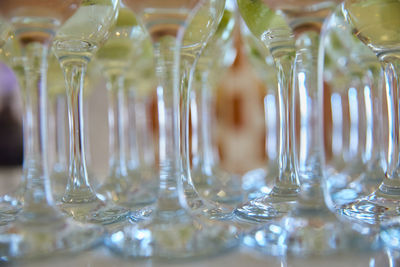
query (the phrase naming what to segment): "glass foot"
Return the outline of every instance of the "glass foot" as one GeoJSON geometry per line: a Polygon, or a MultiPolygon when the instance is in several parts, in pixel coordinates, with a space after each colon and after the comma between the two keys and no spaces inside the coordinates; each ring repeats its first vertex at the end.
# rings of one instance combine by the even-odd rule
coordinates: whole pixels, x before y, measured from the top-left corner
{"type": "Polygon", "coordinates": [[[106,245],[113,251],[125,257],[144,258],[151,257],[159,259],[174,260],[193,258],[201,258],[222,253],[238,246],[240,241],[237,230],[234,226],[220,222],[207,222],[191,216],[182,210],[178,213],[174,212],[173,217],[171,213],[159,213],[149,220],[130,225],[119,231],[114,232],[106,238],[106,245]]]}
{"type": "Polygon", "coordinates": [[[276,198],[271,194],[268,195],[260,198],[258,198],[250,201],[235,209],[234,213],[236,217],[240,220],[248,221],[253,222],[265,222],[282,217],[286,214],[292,209],[296,202],[295,203],[296,198],[290,197],[286,199],[276,198]]]}
{"type": "Polygon", "coordinates": [[[220,203],[227,204],[237,204],[243,201],[243,192],[241,186],[241,180],[240,176],[229,173],[218,168],[212,168],[209,174],[205,174],[203,170],[192,170],[192,178],[196,189],[200,195],[206,199],[220,203]]]}
{"type": "Polygon", "coordinates": [[[248,200],[251,200],[262,197],[269,193],[272,188],[273,178],[271,177],[276,177],[278,174],[277,168],[267,168],[273,170],[268,171],[262,168],[260,168],[249,171],[243,175],[242,180],[242,188],[248,200]]]}
{"type": "Polygon", "coordinates": [[[141,187],[136,185],[130,185],[128,181],[126,181],[119,179],[109,179],[109,182],[101,186],[97,191],[100,194],[104,196],[108,199],[121,206],[130,208],[141,207],[155,203],[157,195],[155,190],[152,190],[146,186],[141,187]]]}
{"type": "Polygon", "coordinates": [[[381,229],[380,236],[384,244],[384,245],[390,249],[398,251],[400,250],[400,217],[396,217],[394,218],[389,220],[381,224],[381,229]]]}
{"type": "Polygon", "coordinates": [[[100,226],[79,223],[62,217],[57,220],[47,221],[40,221],[36,222],[32,221],[16,221],[0,233],[0,259],[6,261],[23,258],[24,259],[38,258],[60,254],[78,252],[92,247],[102,242],[104,235],[104,228],[100,226]]]}
{"type": "Polygon", "coordinates": [[[275,221],[271,222],[259,229],[252,231],[244,236],[243,241],[244,245],[257,250],[265,254],[276,256],[291,255],[304,257],[313,256],[320,256],[340,253],[350,249],[358,251],[368,251],[375,250],[380,248],[380,240],[376,234],[365,235],[352,229],[350,225],[338,220],[334,215],[327,212],[322,212],[314,210],[308,214],[295,214],[286,216],[279,221],[275,221]]]}
{"type": "Polygon", "coordinates": [[[381,222],[389,220],[398,216],[400,216],[400,198],[392,198],[387,196],[381,196],[377,193],[374,193],[369,196],[365,198],[360,199],[346,205],[341,206],[338,210],[339,213],[343,215],[372,225],[381,223],[381,222]]]}
{"type": "Polygon", "coordinates": [[[203,216],[211,220],[218,220],[222,221],[226,220],[230,220],[234,218],[233,212],[233,208],[223,206],[223,205],[201,198],[196,191],[192,188],[188,187],[185,191],[185,195],[186,201],[191,211],[194,215],[203,216]]]}
{"type": "Polygon", "coordinates": [[[63,202],[59,204],[59,208],[65,213],[69,216],[80,222],[98,224],[107,225],[123,221],[127,219],[130,213],[128,209],[110,204],[109,204],[97,198],[90,202],[78,203],[69,203],[63,202]]]}

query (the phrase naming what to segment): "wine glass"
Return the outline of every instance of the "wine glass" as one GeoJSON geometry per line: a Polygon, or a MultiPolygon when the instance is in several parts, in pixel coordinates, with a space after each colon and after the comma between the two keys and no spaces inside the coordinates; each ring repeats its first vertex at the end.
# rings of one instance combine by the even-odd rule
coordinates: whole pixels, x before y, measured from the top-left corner
{"type": "Polygon", "coordinates": [[[230,1],[226,1],[225,9],[221,20],[215,33],[211,38],[198,60],[193,80],[193,88],[195,89],[190,91],[191,133],[192,162],[191,175],[193,182],[198,192],[205,198],[215,202],[230,205],[238,204],[243,198],[240,181],[240,176],[232,174],[222,169],[217,162],[217,156],[212,139],[213,117],[212,119],[213,107],[212,103],[213,95],[213,91],[223,72],[228,66],[232,64],[237,51],[233,48],[233,31],[235,27],[234,2],[230,1]]]}
{"type": "Polygon", "coordinates": [[[66,189],[68,172],[67,155],[67,103],[65,89],[65,84],[63,74],[57,59],[52,52],[48,60],[48,87],[49,111],[49,138],[54,149],[50,149],[53,152],[52,157],[50,177],[52,186],[53,197],[54,197],[56,201],[60,201],[66,189]]]}
{"type": "MultiPolygon", "coordinates": [[[[182,176],[186,175],[185,166],[182,162],[180,143],[180,104],[179,77],[180,49],[185,29],[203,3],[202,1],[189,0],[165,1],[149,0],[151,1],[125,0],[125,4],[134,11],[137,19],[142,23],[149,33],[153,45],[158,82],[157,93],[159,128],[159,165],[160,170],[159,179],[159,192],[157,201],[153,211],[148,219],[128,227],[121,231],[116,231],[107,239],[107,243],[113,250],[126,256],[137,257],[152,257],[167,259],[178,259],[203,256],[219,253],[236,245],[229,226],[220,226],[216,223],[211,226],[205,225],[204,220],[193,216],[185,200],[182,182],[182,176]]],[[[206,12],[206,18],[203,22],[211,22],[210,17],[206,12]]],[[[203,30],[206,24],[198,24],[203,26],[197,29],[203,30]]]]}
{"type": "Polygon", "coordinates": [[[110,166],[109,174],[104,183],[98,190],[98,192],[118,204],[129,207],[149,205],[155,201],[156,192],[151,192],[145,185],[146,180],[141,180],[140,173],[134,174],[129,171],[127,152],[128,144],[128,93],[126,77],[130,74],[129,71],[130,65],[137,64],[136,60],[143,51],[141,48],[145,42],[147,36],[141,27],[137,23],[134,15],[131,10],[122,5],[119,11],[117,22],[111,32],[111,36],[104,46],[100,48],[96,56],[97,61],[100,65],[101,70],[105,73],[109,98],[109,113],[110,158],[109,162],[110,166]]]}
{"type": "Polygon", "coordinates": [[[47,162],[47,137],[46,116],[47,92],[46,88],[47,56],[54,36],[59,27],[78,9],[80,1],[72,0],[51,2],[42,0],[34,1],[19,1],[0,1],[0,14],[12,24],[14,34],[19,46],[20,55],[15,55],[16,58],[22,58],[25,78],[21,83],[23,87],[23,95],[25,114],[24,118],[30,121],[23,126],[30,126],[24,129],[25,147],[24,154],[29,156],[23,160],[26,183],[23,206],[15,222],[1,229],[2,246],[0,250],[1,258],[6,261],[15,258],[28,258],[46,256],[64,252],[75,252],[89,247],[98,242],[104,232],[102,227],[91,225],[84,225],[65,218],[53,203],[49,181],[47,162]]]}
{"type": "Polygon", "coordinates": [[[246,193],[247,199],[251,200],[262,196],[269,193],[273,185],[274,178],[279,174],[278,161],[279,127],[278,123],[279,119],[277,77],[276,69],[274,65],[274,61],[269,51],[260,40],[254,36],[243,21],[241,21],[240,27],[244,45],[250,62],[261,81],[263,81],[266,87],[266,93],[264,97],[264,107],[266,134],[266,152],[268,160],[267,164],[262,168],[253,169],[245,173],[242,178],[242,185],[243,189],[246,193]]]}
{"type": "Polygon", "coordinates": [[[352,216],[358,219],[371,224],[378,224],[388,221],[390,227],[395,227],[396,223],[392,224],[391,219],[400,215],[398,210],[400,193],[399,190],[400,181],[399,172],[399,144],[398,140],[399,132],[399,119],[397,115],[399,110],[397,94],[398,86],[397,81],[399,58],[398,48],[400,44],[397,36],[399,31],[398,26],[400,21],[395,14],[400,8],[400,3],[396,1],[383,0],[385,1],[345,1],[343,7],[343,13],[346,20],[351,26],[354,34],[375,53],[382,65],[385,73],[386,95],[388,108],[389,132],[388,161],[386,174],[378,188],[373,193],[366,197],[349,204],[350,205],[341,209],[353,212],[352,216]]]}
{"type": "Polygon", "coordinates": [[[325,56],[324,80],[329,86],[331,90],[325,90],[324,99],[330,99],[325,104],[330,110],[330,123],[325,122],[325,125],[333,125],[324,127],[329,138],[326,159],[327,175],[326,173],[327,190],[339,212],[351,216],[352,210],[348,204],[373,192],[381,182],[384,175],[383,153],[382,92],[382,72],[380,64],[373,52],[352,34],[351,28],[343,17],[342,11],[338,8],[325,22],[324,30],[321,39],[325,56]]]}
{"type": "MultiPolygon", "coordinates": [[[[189,115],[191,89],[194,78],[194,72],[197,67],[197,63],[207,44],[212,39],[219,25],[225,25],[221,19],[224,13],[225,1],[212,1],[206,1],[188,26],[183,39],[183,45],[181,49],[181,80],[180,85],[181,87],[183,108],[181,110],[181,117],[182,135],[184,138],[182,145],[182,156],[185,173],[183,183],[186,200],[189,206],[195,213],[204,215],[213,220],[225,220],[232,219],[232,208],[216,202],[201,197],[197,191],[193,182],[190,164],[189,115]],[[208,19],[212,19],[210,23],[204,29],[200,30],[208,19]]],[[[227,8],[232,10],[232,5],[227,2],[227,8]]]]}
{"type": "Polygon", "coordinates": [[[86,164],[83,107],[83,97],[84,83],[88,64],[97,51],[109,37],[110,29],[116,21],[119,7],[119,0],[94,1],[90,0],[83,0],[77,12],[61,27],[54,40],[53,49],[63,70],[66,84],[69,125],[69,168],[68,183],[65,192],[59,205],[64,212],[78,221],[99,223],[104,225],[124,221],[130,212],[126,209],[109,203],[102,196],[97,194],[89,182],[86,164]]]}
{"type": "MultiPolygon", "coordinates": [[[[362,237],[352,230],[350,226],[339,221],[328,207],[325,201],[323,178],[323,137],[322,117],[320,110],[319,94],[323,87],[323,83],[318,74],[318,66],[319,34],[323,21],[336,5],[336,1],[312,1],[263,1],[268,7],[279,11],[287,22],[294,34],[296,49],[296,56],[292,62],[293,72],[292,89],[288,94],[292,97],[291,122],[289,128],[292,135],[292,149],[288,153],[294,160],[295,168],[291,170],[291,175],[297,176],[300,182],[300,190],[295,205],[281,221],[268,224],[261,229],[254,230],[248,236],[256,241],[263,251],[270,253],[267,249],[280,253],[289,253],[299,255],[320,255],[333,253],[344,250],[353,242],[362,244],[362,237]],[[297,123],[300,129],[298,140],[294,134],[294,127],[297,123]],[[296,109],[300,112],[295,114],[296,109]]],[[[275,38],[272,31],[263,32],[262,38],[269,41],[275,38]]],[[[249,11],[243,9],[250,4],[242,6],[242,11],[249,11]]],[[[276,58],[275,51],[271,50],[272,54],[276,58]]],[[[271,193],[274,195],[274,188],[271,193]]]]}
{"type": "Polygon", "coordinates": [[[274,218],[280,218],[292,208],[297,198],[299,188],[296,173],[295,175],[291,139],[293,132],[293,128],[291,122],[292,92],[292,71],[294,64],[295,50],[294,37],[291,30],[282,16],[278,14],[268,6],[268,1],[264,2],[260,0],[255,1],[239,0],[237,2],[242,17],[251,31],[269,49],[274,60],[277,71],[279,102],[279,156],[278,160],[279,168],[279,174],[275,179],[274,185],[272,189],[268,194],[250,201],[238,207],[235,211],[237,218],[247,221],[254,222],[264,222],[269,221],[274,218]]]}

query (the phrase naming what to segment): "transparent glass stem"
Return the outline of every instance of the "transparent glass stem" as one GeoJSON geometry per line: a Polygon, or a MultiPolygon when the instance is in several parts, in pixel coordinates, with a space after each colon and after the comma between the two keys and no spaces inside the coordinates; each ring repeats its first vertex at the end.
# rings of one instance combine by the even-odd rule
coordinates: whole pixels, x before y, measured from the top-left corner
{"type": "Polygon", "coordinates": [[[275,184],[270,194],[275,197],[296,197],[298,192],[298,183],[294,168],[294,155],[292,147],[293,146],[294,126],[292,118],[293,108],[293,103],[292,76],[293,60],[290,56],[282,55],[275,58],[275,63],[277,68],[278,78],[279,111],[280,112],[279,121],[280,128],[279,133],[280,137],[279,150],[279,157],[278,161],[279,167],[279,176],[275,179],[275,184]]]}
{"type": "Polygon", "coordinates": [[[299,202],[303,207],[311,205],[313,209],[317,208],[326,208],[323,199],[323,192],[321,184],[323,176],[321,158],[322,152],[322,139],[321,128],[319,127],[320,117],[319,111],[318,74],[319,34],[317,31],[311,30],[302,32],[296,36],[297,52],[294,73],[294,87],[296,91],[300,113],[299,120],[300,129],[299,140],[298,163],[297,169],[300,182],[300,198],[299,202]]]}
{"type": "Polygon", "coordinates": [[[190,56],[186,56],[182,59],[181,80],[181,87],[180,85],[182,103],[181,116],[182,137],[184,140],[182,143],[182,163],[185,173],[184,177],[184,181],[185,193],[193,195],[198,195],[195,189],[191,176],[190,169],[190,148],[189,123],[190,101],[191,87],[194,71],[194,66],[197,62],[196,57],[190,56]]]}
{"type": "Polygon", "coordinates": [[[400,198],[400,127],[399,114],[400,110],[399,99],[399,80],[398,75],[400,72],[400,55],[385,54],[380,56],[380,58],[383,63],[385,73],[386,95],[388,106],[389,133],[388,162],[386,176],[376,193],[379,194],[388,195],[392,197],[400,198]]]}
{"type": "Polygon", "coordinates": [[[55,96],[54,106],[55,114],[55,163],[60,167],[64,169],[67,164],[66,155],[66,125],[65,121],[66,117],[66,100],[65,96],[60,94],[60,95],[55,96]]]}
{"type": "Polygon", "coordinates": [[[58,216],[57,213],[53,213],[53,201],[48,173],[47,150],[47,93],[46,82],[48,45],[44,43],[30,43],[21,47],[26,60],[24,65],[26,89],[23,91],[24,95],[25,117],[24,115],[25,146],[24,150],[26,158],[24,158],[24,171],[26,175],[26,189],[24,193],[24,198],[22,220],[48,219],[48,216],[58,216]]]}
{"type": "MultiPolygon", "coordinates": [[[[147,127],[146,122],[147,124],[147,115],[145,110],[143,110],[144,103],[138,103],[137,98],[134,91],[136,89],[132,86],[129,90],[128,95],[128,115],[129,121],[128,126],[129,132],[128,130],[129,142],[129,160],[128,165],[131,170],[139,167],[141,157],[138,155],[143,155],[143,159],[147,157],[143,154],[145,153],[140,153],[139,148],[138,139],[140,135],[138,131],[144,129],[141,127],[147,127]]],[[[142,140],[145,148],[148,144],[147,140],[148,136],[143,136],[145,139],[142,140]]],[[[144,162],[148,162],[145,159],[144,162]]],[[[146,133],[146,130],[143,131],[146,133]]]]}
{"type": "Polygon", "coordinates": [[[182,173],[182,166],[180,150],[180,106],[179,77],[179,48],[176,38],[164,37],[153,44],[156,62],[156,74],[159,81],[159,85],[157,89],[158,115],[159,121],[159,158],[160,164],[159,187],[158,208],[157,212],[175,212],[187,205],[183,198],[181,179],[186,175],[182,173]]]}
{"type": "Polygon", "coordinates": [[[201,81],[202,86],[194,93],[198,95],[198,102],[197,106],[198,108],[200,132],[199,137],[199,154],[203,172],[210,175],[215,164],[215,155],[212,142],[212,108],[212,99],[211,92],[212,88],[210,88],[209,83],[209,75],[208,71],[204,71],[201,78],[202,82],[201,81]]]}
{"type": "Polygon", "coordinates": [[[83,93],[84,79],[87,67],[87,62],[84,60],[73,60],[71,61],[62,62],[65,77],[67,86],[67,97],[68,109],[69,129],[70,139],[69,180],[67,186],[65,195],[63,197],[63,202],[70,203],[80,203],[93,201],[96,197],[89,183],[86,165],[84,143],[85,145],[83,114],[83,93]]]}
{"type": "Polygon", "coordinates": [[[126,148],[127,132],[126,122],[127,120],[127,98],[124,86],[124,78],[123,76],[111,74],[108,78],[107,87],[108,91],[109,107],[108,113],[109,121],[109,140],[111,156],[110,157],[110,177],[116,178],[125,177],[127,176],[126,148]]]}

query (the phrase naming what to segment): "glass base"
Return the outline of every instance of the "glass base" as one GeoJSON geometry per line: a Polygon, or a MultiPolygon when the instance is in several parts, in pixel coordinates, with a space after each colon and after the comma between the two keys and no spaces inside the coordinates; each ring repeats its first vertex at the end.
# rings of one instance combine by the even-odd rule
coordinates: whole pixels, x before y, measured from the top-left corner
{"type": "Polygon", "coordinates": [[[184,193],[185,195],[186,201],[192,213],[196,215],[203,216],[211,220],[219,220],[223,221],[226,220],[230,220],[234,218],[233,212],[233,208],[223,206],[223,205],[201,198],[196,191],[192,188],[187,186],[184,193]]]}
{"type": "MultiPolygon", "coordinates": [[[[55,201],[60,202],[62,201],[62,198],[65,194],[68,181],[69,174],[67,170],[59,168],[54,168],[51,173],[50,175],[50,179],[51,183],[53,196],[55,201]]],[[[90,182],[91,186],[96,189],[97,184],[97,180],[95,175],[92,171],[88,170],[88,175],[90,182]]]]}
{"type": "Polygon", "coordinates": [[[271,222],[259,229],[252,231],[244,236],[244,245],[251,247],[265,254],[276,256],[291,255],[303,257],[328,255],[343,252],[349,249],[360,251],[367,251],[376,250],[381,247],[378,236],[373,234],[369,235],[362,234],[352,229],[350,225],[338,220],[332,213],[319,210],[307,211],[303,210],[301,211],[297,210],[295,214],[290,214],[279,221],[275,221],[271,222]]]}
{"type": "Polygon", "coordinates": [[[16,259],[24,259],[39,258],[47,256],[52,256],[65,253],[73,253],[88,249],[96,245],[100,244],[104,236],[104,228],[100,226],[79,223],[72,220],[59,217],[59,219],[48,221],[41,220],[39,221],[16,221],[8,227],[0,232],[0,260],[5,261],[16,259]]]}
{"type": "Polygon", "coordinates": [[[381,225],[381,229],[380,236],[385,246],[390,249],[398,251],[400,250],[400,217],[396,217],[394,218],[389,220],[382,223],[381,225]]]}
{"type": "Polygon", "coordinates": [[[201,220],[200,218],[191,216],[184,209],[178,212],[155,212],[154,216],[149,220],[133,224],[126,227],[122,230],[114,232],[106,238],[106,244],[111,250],[124,257],[142,258],[146,258],[150,257],[165,260],[175,260],[193,258],[203,258],[212,255],[218,255],[239,245],[240,240],[235,226],[220,222],[210,222],[201,220]]]}
{"type": "Polygon", "coordinates": [[[242,180],[242,188],[248,200],[251,200],[262,197],[269,193],[272,189],[274,180],[273,177],[276,177],[279,173],[278,168],[272,167],[267,169],[261,168],[255,169],[247,172],[243,175],[242,180]]]}
{"type": "Polygon", "coordinates": [[[365,198],[359,199],[353,202],[346,205],[341,206],[338,210],[339,214],[370,224],[374,225],[394,218],[400,216],[400,196],[392,196],[379,194],[378,191],[365,198]]]}
{"type": "Polygon", "coordinates": [[[191,176],[196,189],[201,196],[206,199],[220,203],[233,205],[238,204],[243,201],[243,192],[241,188],[241,180],[240,176],[229,173],[221,169],[214,167],[210,171],[207,175],[203,170],[193,170],[191,176]]]}
{"type": "Polygon", "coordinates": [[[130,213],[128,209],[110,204],[108,204],[98,198],[96,198],[90,202],[74,203],[69,203],[63,202],[59,203],[59,208],[65,213],[69,216],[80,222],[98,224],[107,225],[125,221],[128,217],[130,213]]]}
{"type": "Polygon", "coordinates": [[[278,197],[271,193],[266,196],[252,200],[235,209],[234,213],[236,217],[240,220],[251,222],[267,222],[273,219],[276,219],[281,217],[288,213],[293,208],[296,203],[297,197],[295,196],[282,197],[278,197]]]}
{"type": "Polygon", "coordinates": [[[121,206],[132,208],[135,207],[140,207],[152,204],[156,201],[156,192],[152,192],[146,188],[142,188],[134,186],[129,186],[126,182],[120,181],[111,181],[103,185],[97,190],[99,194],[103,195],[109,200],[121,206]]]}

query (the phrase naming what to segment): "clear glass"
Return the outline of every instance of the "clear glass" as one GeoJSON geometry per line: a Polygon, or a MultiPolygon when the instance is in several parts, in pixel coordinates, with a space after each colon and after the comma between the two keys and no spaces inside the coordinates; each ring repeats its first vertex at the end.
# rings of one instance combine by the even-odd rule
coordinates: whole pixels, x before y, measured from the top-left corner
{"type": "Polygon", "coordinates": [[[67,188],[58,206],[67,214],[80,222],[89,222],[107,225],[126,220],[130,210],[108,203],[102,195],[97,195],[89,180],[86,163],[83,106],[85,80],[88,64],[94,55],[107,39],[109,35],[109,30],[116,21],[119,7],[119,0],[97,1],[83,0],[77,12],[61,28],[54,40],[53,49],[55,54],[58,59],[64,74],[67,91],[67,96],[69,127],[69,171],[67,188]]]}
{"type": "Polygon", "coordinates": [[[295,52],[294,37],[291,30],[284,19],[267,6],[261,1],[238,0],[237,3],[241,14],[248,27],[257,38],[261,41],[270,52],[274,60],[277,71],[278,90],[279,100],[279,154],[278,159],[279,169],[279,173],[275,180],[273,188],[268,194],[250,201],[240,206],[235,210],[235,214],[239,219],[252,222],[266,222],[272,219],[281,217],[291,210],[297,199],[299,189],[297,177],[294,168],[294,155],[292,151],[293,120],[291,120],[293,103],[292,73],[294,64],[295,52]]]}
{"type": "MultiPolygon", "coordinates": [[[[292,159],[296,167],[291,169],[290,173],[298,178],[300,183],[300,188],[296,203],[286,216],[279,222],[273,222],[265,226],[260,230],[255,230],[249,235],[265,252],[287,253],[304,256],[311,255],[321,255],[335,253],[345,250],[353,241],[352,247],[365,244],[372,244],[359,241],[362,237],[353,232],[350,226],[338,220],[328,207],[325,201],[323,177],[323,160],[324,156],[322,119],[321,112],[320,95],[323,91],[323,81],[320,77],[318,68],[320,32],[323,21],[336,5],[334,1],[298,1],[295,5],[290,1],[282,1],[277,2],[264,0],[264,2],[279,10],[295,35],[296,55],[293,65],[293,79],[291,95],[293,103],[291,111],[293,115],[289,120],[292,138],[289,142],[293,145],[287,153],[292,159]],[[298,139],[294,132],[296,124],[299,128],[298,139]]],[[[264,37],[274,38],[268,32],[264,37]]]]}
{"type": "MultiPolygon", "coordinates": [[[[26,178],[24,171],[20,182],[15,190],[4,195],[0,197],[0,225],[6,225],[11,222],[15,220],[16,214],[21,210],[26,183],[26,178]]],[[[6,63],[13,71],[17,78],[18,84],[21,91],[23,91],[26,85],[24,84],[25,75],[23,67],[23,59],[20,53],[19,48],[17,45],[17,41],[14,35],[10,33],[7,38],[7,39],[0,48],[0,59],[6,63]]],[[[23,129],[28,129],[28,114],[27,109],[23,109],[23,129]]],[[[25,160],[27,156],[27,147],[24,142],[23,157],[25,160]]],[[[26,136],[27,130],[23,130],[24,134],[24,140],[26,140],[26,136]]],[[[21,95],[24,97],[24,94],[21,95]]]]}
{"type": "Polygon", "coordinates": [[[242,178],[242,187],[248,200],[252,200],[261,197],[270,192],[273,186],[274,180],[279,174],[278,158],[279,132],[279,116],[277,78],[277,74],[273,59],[269,51],[261,41],[254,36],[243,21],[240,25],[241,33],[248,58],[256,74],[264,84],[266,88],[264,99],[264,114],[266,138],[265,141],[265,149],[267,158],[267,162],[264,167],[253,169],[245,173],[242,178]]]}
{"type": "Polygon", "coordinates": [[[129,68],[131,64],[137,64],[136,60],[143,51],[142,47],[146,41],[147,35],[137,23],[134,14],[127,7],[121,6],[116,24],[112,30],[110,38],[98,52],[96,57],[101,69],[104,72],[107,82],[109,114],[110,157],[109,164],[109,173],[103,185],[99,188],[98,192],[104,195],[114,202],[127,207],[139,207],[148,205],[155,202],[156,198],[156,192],[148,189],[145,184],[145,180],[140,177],[132,177],[133,172],[129,172],[128,157],[128,147],[129,135],[128,131],[129,105],[129,90],[126,77],[129,75],[129,68]]]}
{"type": "Polygon", "coordinates": [[[382,89],[383,83],[382,71],[378,60],[372,51],[366,47],[363,43],[353,36],[350,25],[346,22],[340,9],[327,19],[322,41],[325,49],[325,66],[324,75],[331,90],[326,92],[325,99],[331,99],[324,104],[331,109],[332,130],[327,130],[328,135],[332,136],[328,142],[330,146],[327,150],[326,163],[327,170],[326,179],[328,193],[339,212],[350,217],[357,214],[359,209],[356,204],[355,200],[368,196],[378,187],[384,176],[383,133],[382,89]],[[331,58],[342,58],[336,62],[343,62],[339,65],[331,58]]]}
{"type": "MultiPolygon", "coordinates": [[[[364,198],[357,200],[344,209],[344,213],[349,213],[349,215],[363,221],[374,225],[382,223],[387,224],[386,227],[392,228],[396,226],[396,222],[390,221],[399,215],[400,187],[399,164],[399,121],[398,114],[399,110],[398,99],[398,91],[399,55],[398,50],[400,43],[397,35],[398,31],[399,20],[394,14],[400,10],[400,3],[396,1],[384,0],[386,1],[345,1],[343,8],[343,13],[347,22],[352,26],[352,32],[375,52],[384,69],[386,90],[386,99],[388,107],[389,138],[388,151],[388,163],[386,174],[379,186],[373,193],[364,198]],[[370,12],[374,12],[374,16],[369,15],[370,12]]],[[[393,238],[399,238],[397,233],[393,238]]]]}
{"type": "Polygon", "coordinates": [[[91,247],[101,239],[104,228],[92,225],[83,225],[70,219],[66,219],[54,204],[51,192],[48,173],[47,142],[47,94],[46,81],[48,52],[57,28],[77,10],[80,1],[69,0],[71,1],[37,1],[33,3],[29,1],[2,1],[0,5],[0,14],[8,19],[12,24],[14,32],[21,54],[14,56],[23,59],[23,66],[25,77],[22,90],[24,103],[25,117],[29,122],[24,123],[24,139],[24,153],[29,156],[24,159],[24,173],[26,180],[26,189],[24,193],[23,207],[15,222],[1,229],[0,236],[2,243],[0,251],[3,260],[7,261],[16,258],[33,258],[52,255],[65,252],[76,252],[91,247]]]}
{"type": "Polygon", "coordinates": [[[60,201],[65,191],[68,179],[67,146],[67,104],[65,84],[62,71],[57,59],[52,52],[49,58],[48,83],[49,113],[49,127],[50,153],[50,157],[52,160],[50,163],[50,174],[53,196],[56,201],[60,201]]]}
{"type": "MultiPolygon", "coordinates": [[[[182,43],[183,34],[189,22],[203,2],[201,1],[151,1],[125,0],[125,4],[134,11],[137,17],[149,32],[152,41],[155,57],[156,73],[159,84],[157,88],[157,101],[159,125],[159,195],[154,209],[148,220],[138,223],[112,234],[107,241],[108,245],[114,250],[126,256],[135,257],[152,257],[166,259],[177,259],[197,257],[220,253],[236,245],[233,227],[228,225],[220,226],[216,223],[208,226],[204,220],[193,216],[185,200],[182,181],[188,170],[185,170],[186,165],[182,163],[180,120],[181,115],[180,106],[181,93],[184,94],[188,93],[179,91],[179,77],[180,47],[182,43]]],[[[205,23],[210,22],[208,15],[205,23]]]]}
{"type": "Polygon", "coordinates": [[[215,96],[214,90],[223,72],[232,64],[236,54],[236,50],[233,46],[233,30],[235,26],[234,7],[234,2],[227,1],[225,7],[224,13],[216,32],[208,43],[198,60],[192,83],[193,88],[190,92],[191,137],[191,177],[198,193],[205,198],[215,202],[233,206],[241,202],[243,198],[240,181],[240,176],[232,174],[218,166],[218,158],[213,139],[213,134],[212,130],[216,124],[213,118],[214,109],[213,106],[213,100],[215,96]]]}
{"type": "MultiPolygon", "coordinates": [[[[224,29],[224,21],[221,21],[224,11],[225,1],[212,0],[205,2],[189,25],[183,39],[183,45],[181,49],[181,87],[183,108],[181,110],[181,116],[182,136],[185,140],[182,144],[182,153],[183,164],[186,171],[183,182],[186,200],[190,208],[196,213],[203,214],[212,219],[226,220],[232,218],[232,208],[223,206],[221,202],[219,203],[205,199],[198,193],[193,182],[190,163],[189,116],[189,112],[192,92],[191,88],[195,76],[194,72],[198,65],[198,60],[204,52],[206,45],[214,42],[220,33],[216,33],[220,20],[224,29]],[[209,23],[205,29],[199,32],[199,27],[204,24],[206,19],[210,19],[214,23],[209,23]]],[[[232,8],[228,2],[228,7],[232,8]]],[[[218,199],[223,201],[223,198],[218,199]]],[[[225,199],[227,201],[228,195],[225,199]]]]}

